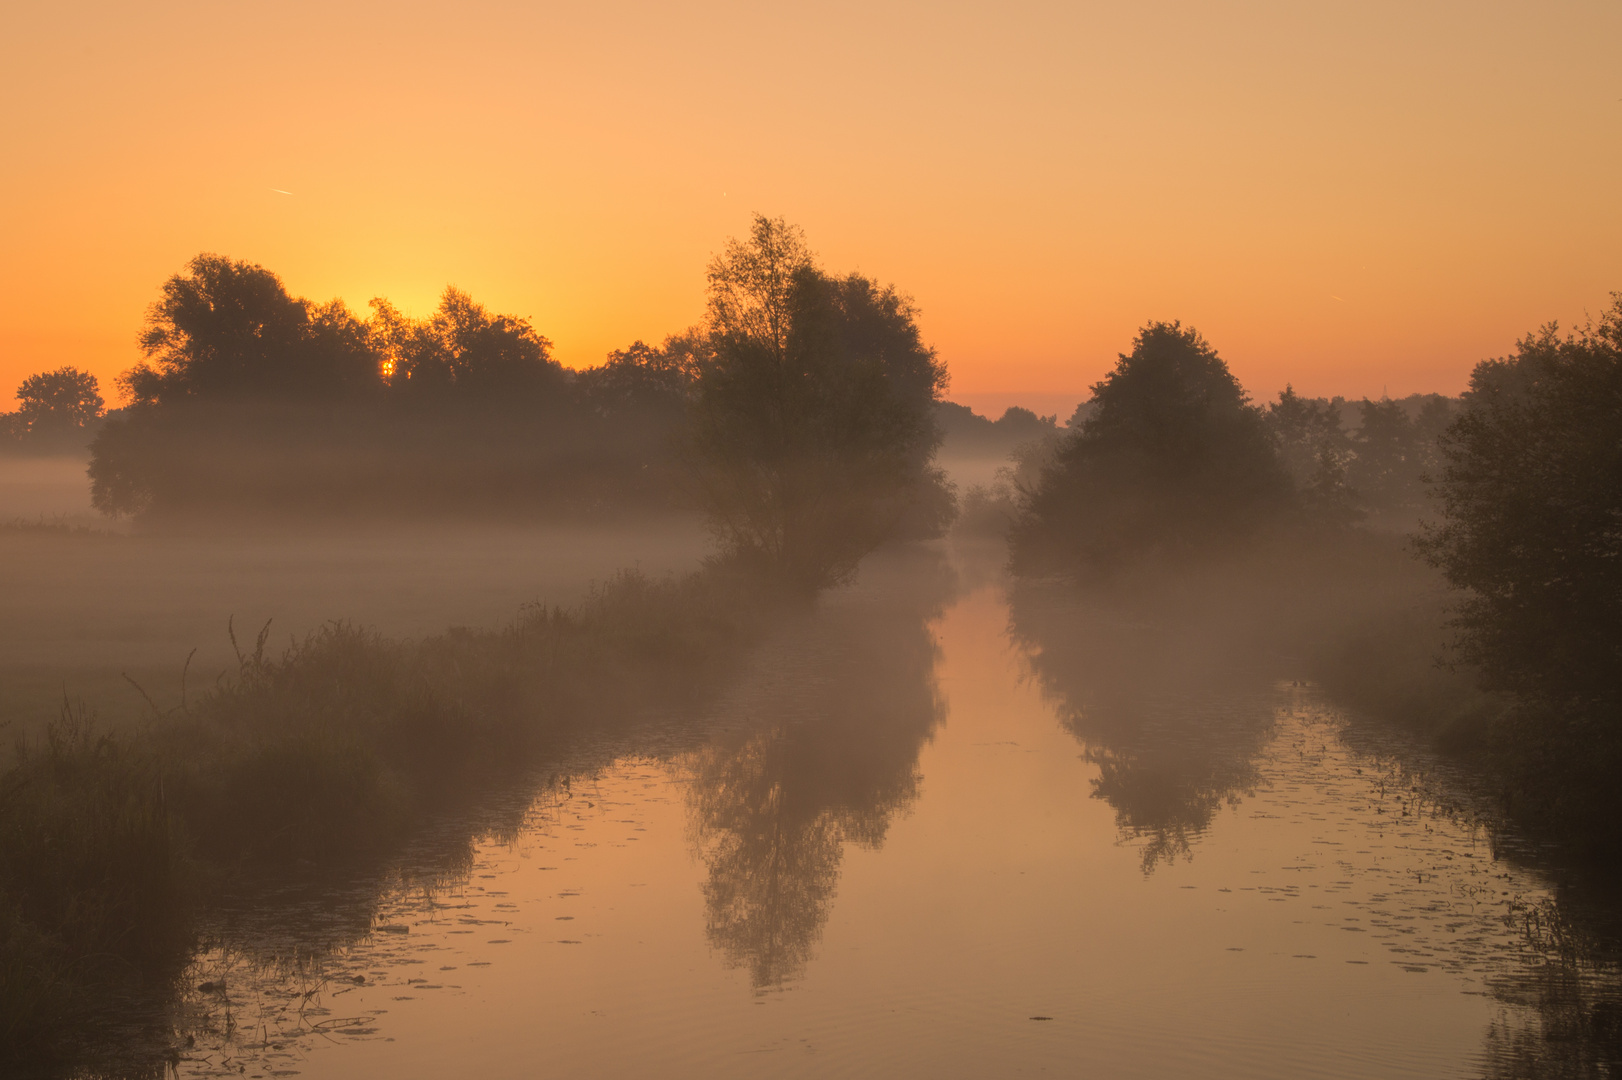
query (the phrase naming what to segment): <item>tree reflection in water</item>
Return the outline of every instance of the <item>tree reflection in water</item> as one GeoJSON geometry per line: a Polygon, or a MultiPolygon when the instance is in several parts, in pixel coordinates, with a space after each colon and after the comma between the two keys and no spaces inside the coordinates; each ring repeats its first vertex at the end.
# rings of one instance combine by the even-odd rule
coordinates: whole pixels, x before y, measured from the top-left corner
{"type": "Polygon", "coordinates": [[[1255,787],[1255,759],[1273,735],[1277,693],[1261,657],[1219,624],[1168,604],[1152,608],[1113,603],[1106,597],[1044,584],[1015,586],[1010,592],[1011,634],[1044,696],[1055,706],[1060,723],[1084,745],[1084,757],[1098,768],[1092,793],[1112,805],[1122,832],[1141,843],[1143,871],[1149,874],[1163,861],[1192,857],[1193,845],[1222,806],[1235,804],[1255,787]]]}
{"type": "MultiPolygon", "coordinates": [[[[1188,856],[1219,810],[1254,792],[1283,697],[1277,680],[1292,673],[1288,624],[1267,625],[1241,611],[1228,620],[1218,606],[1165,589],[1124,602],[1107,590],[1061,589],[1046,583],[1012,588],[1010,633],[1042,692],[1098,770],[1092,792],[1114,808],[1121,831],[1141,844],[1146,874],[1166,859],[1188,856]]],[[[1485,1035],[1480,1074],[1493,1080],[1541,1080],[1622,1075],[1622,930],[1616,876],[1573,855],[1528,843],[1497,811],[1497,802],[1461,785],[1464,778],[1455,768],[1434,769],[1435,759],[1420,743],[1378,725],[1339,720],[1341,736],[1373,777],[1384,776],[1393,790],[1419,792],[1438,818],[1457,814],[1490,830],[1496,859],[1505,866],[1530,866],[1553,890],[1540,902],[1510,902],[1503,919],[1510,951],[1497,969],[1484,968],[1482,988],[1502,1008],[1485,1035]]],[[[1462,896],[1456,902],[1474,908],[1478,900],[1462,896]]],[[[1465,954],[1473,941],[1453,942],[1465,954]]]]}
{"type": "Polygon", "coordinates": [[[774,989],[802,974],[831,912],[845,844],[879,847],[892,820],[918,798],[918,755],[945,713],[934,675],[938,649],[928,622],[938,615],[947,586],[943,567],[912,565],[906,596],[849,594],[834,598],[772,647],[757,668],[760,677],[735,692],[723,712],[740,717],[739,726],[687,757],[693,833],[709,873],[704,887],[708,938],[732,965],[747,968],[756,990],[774,989]]]}

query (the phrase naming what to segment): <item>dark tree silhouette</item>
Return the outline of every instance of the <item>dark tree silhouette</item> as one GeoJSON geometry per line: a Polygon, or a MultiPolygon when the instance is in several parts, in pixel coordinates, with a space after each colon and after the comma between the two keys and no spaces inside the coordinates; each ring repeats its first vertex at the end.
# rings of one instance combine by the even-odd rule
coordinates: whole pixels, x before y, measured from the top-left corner
{"type": "Polygon", "coordinates": [[[700,357],[705,347],[701,332],[695,332],[669,337],[661,347],[650,346],[639,340],[627,348],[611,352],[603,365],[577,373],[575,384],[577,392],[588,410],[599,417],[608,418],[630,413],[648,416],[679,416],[684,413],[692,394],[700,357]]]}
{"type": "Polygon", "coordinates": [[[96,378],[88,372],[65,366],[53,371],[28,376],[17,389],[20,408],[14,413],[0,414],[0,441],[7,441],[39,451],[83,449],[88,433],[104,415],[104,404],[96,378]]]}
{"type": "Polygon", "coordinates": [[[1613,721],[1622,699],[1622,477],[1622,294],[1614,294],[1613,304],[1596,323],[1562,339],[1553,324],[1519,342],[1515,355],[1477,365],[1461,413],[1441,439],[1444,466],[1434,488],[1442,501],[1442,520],[1422,533],[1419,550],[1465,595],[1454,624],[1461,656],[1479,666],[1488,685],[1547,702],[1602,705],[1613,721]]]}
{"type": "Polygon", "coordinates": [[[131,407],[102,429],[92,449],[92,503],[109,514],[175,510],[353,513],[381,509],[462,507],[525,510],[544,504],[592,505],[627,488],[646,489],[643,467],[651,452],[642,440],[615,458],[604,425],[570,420],[570,376],[549,356],[550,343],[524,319],[491,313],[462,291],[447,289],[437,310],[425,319],[409,319],[384,300],[374,301],[372,318],[360,321],[338,301],[320,304],[290,297],[275,274],[251,264],[203,254],[166,283],[139,339],[146,359],[119,379],[131,407]]]}
{"type": "Polygon", "coordinates": [[[383,299],[372,300],[373,316],[368,326],[371,343],[382,358],[382,369],[395,392],[417,398],[455,393],[460,398],[508,404],[533,404],[539,397],[559,395],[566,380],[562,367],[550,358],[551,343],[525,320],[491,313],[461,290],[447,288],[435,313],[425,320],[410,320],[383,299]]]}
{"type": "Polygon", "coordinates": [[[90,373],[63,366],[55,371],[28,376],[15,393],[21,404],[18,414],[32,433],[69,429],[82,429],[103,416],[105,402],[99,392],[98,380],[90,373]]]}
{"type": "Polygon", "coordinates": [[[93,505],[110,513],[216,512],[341,514],[415,509],[604,514],[692,508],[702,490],[729,554],[759,561],[798,584],[813,587],[843,578],[869,549],[890,536],[938,535],[954,509],[950,489],[931,460],[939,439],[931,414],[946,372],[919,337],[909,302],[857,275],[836,280],[814,269],[795,230],[761,218],[752,244],[734,244],[712,267],[708,324],[656,347],[637,342],[594,370],[569,373],[550,357],[551,343],[523,318],[493,313],[453,287],[430,316],[412,319],[381,298],[363,322],[337,302],[320,305],[289,296],[277,276],[256,265],[203,254],[166,283],[139,339],[145,358],[119,380],[131,406],[98,434],[91,465],[93,505]]]}
{"type": "Polygon", "coordinates": [[[1114,566],[1155,553],[1185,555],[1244,534],[1290,502],[1290,483],[1278,460],[1263,418],[1214,350],[1195,330],[1171,322],[1147,324],[1113,371],[1092,388],[1094,408],[1077,433],[1066,440],[1027,497],[1023,513],[1010,533],[1012,566],[1022,574],[1067,573],[1114,566]]]}
{"type": "Polygon", "coordinates": [[[704,469],[705,500],[727,554],[762,566],[798,586],[816,588],[848,578],[863,555],[902,529],[909,514],[924,506],[937,534],[952,510],[942,474],[930,465],[940,438],[932,413],[947,380],[945,367],[919,338],[913,305],[894,291],[856,275],[833,278],[816,269],[799,230],[781,221],[757,216],[748,242],[734,241],[709,267],[708,347],[697,368],[693,439],[704,469]]]}
{"type": "Polygon", "coordinates": [[[187,398],[341,397],[382,387],[378,359],[368,343],[365,325],[336,301],[321,306],[288,296],[278,276],[256,265],[205,253],[190,261],[185,272],[169,279],[147,316],[147,324],[138,341],[146,359],[117,380],[134,406],[166,404],[187,398]]]}

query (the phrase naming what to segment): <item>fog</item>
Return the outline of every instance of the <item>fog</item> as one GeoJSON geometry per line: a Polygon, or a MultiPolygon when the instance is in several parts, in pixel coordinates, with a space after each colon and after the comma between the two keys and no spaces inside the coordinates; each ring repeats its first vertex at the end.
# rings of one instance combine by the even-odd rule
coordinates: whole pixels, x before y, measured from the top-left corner
{"type": "Polygon", "coordinates": [[[576,605],[593,586],[630,567],[655,576],[692,571],[708,551],[704,524],[695,514],[650,516],[631,524],[406,518],[275,521],[264,516],[146,523],[107,519],[90,511],[84,458],[0,458],[0,560],[7,568],[0,619],[0,720],[11,734],[36,734],[59,713],[64,694],[87,705],[103,723],[118,726],[179,704],[183,677],[194,695],[237,666],[228,626],[245,647],[268,622],[275,651],[333,620],[348,621],[396,637],[419,637],[457,626],[494,628],[512,621],[524,605],[576,605]]]}

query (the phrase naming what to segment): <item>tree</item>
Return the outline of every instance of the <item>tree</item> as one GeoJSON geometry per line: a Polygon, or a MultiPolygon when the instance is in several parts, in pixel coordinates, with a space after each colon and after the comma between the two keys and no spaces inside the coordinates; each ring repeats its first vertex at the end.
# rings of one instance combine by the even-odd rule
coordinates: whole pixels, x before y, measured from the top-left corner
{"type": "Polygon", "coordinates": [[[1177,323],[1153,322],[1138,334],[1131,353],[1121,355],[1114,370],[1091,389],[1094,408],[1075,435],[1068,437],[1025,500],[1023,511],[1010,534],[1012,565],[1021,574],[1071,573],[1113,567],[1155,552],[1182,556],[1242,535],[1290,503],[1290,482],[1279,464],[1263,418],[1213,348],[1194,330],[1177,323]]]}
{"type": "Polygon", "coordinates": [[[560,364],[550,358],[551,343],[525,319],[491,313],[462,290],[447,288],[435,313],[424,320],[410,320],[384,299],[372,300],[373,316],[368,327],[371,343],[381,358],[392,391],[418,399],[454,394],[459,399],[505,404],[532,403],[536,398],[561,389],[566,377],[560,364]]]}
{"type": "Polygon", "coordinates": [[[278,276],[256,265],[204,253],[165,283],[159,300],[149,309],[145,328],[137,340],[146,359],[119,378],[119,384],[135,406],[171,403],[188,398],[339,398],[381,388],[378,358],[368,344],[364,326],[337,301],[321,306],[288,296],[278,276]]]}
{"type": "Polygon", "coordinates": [[[691,392],[703,343],[697,333],[670,336],[662,346],[655,347],[638,340],[626,349],[610,352],[604,365],[578,372],[575,379],[576,390],[588,412],[603,418],[627,415],[683,415],[691,392]]]}
{"type": "Polygon", "coordinates": [[[97,379],[89,373],[65,366],[54,371],[32,375],[23,381],[15,394],[22,404],[16,415],[28,439],[36,439],[71,434],[87,428],[104,414],[104,401],[100,394],[97,379]]]}
{"type": "Polygon", "coordinates": [[[948,376],[933,350],[922,344],[910,300],[859,275],[832,278],[816,268],[799,230],[780,220],[757,216],[748,242],[734,241],[710,264],[707,348],[698,361],[692,435],[703,469],[706,505],[727,554],[762,565],[799,587],[818,588],[847,579],[865,554],[896,533],[914,507],[932,506],[938,519],[944,479],[931,463],[940,439],[932,413],[948,376]]]}
{"type": "Polygon", "coordinates": [[[1465,594],[1453,624],[1461,657],[1479,667],[1488,685],[1546,702],[1601,706],[1615,714],[1622,696],[1622,492],[1622,292],[1598,321],[1563,339],[1553,324],[1521,340],[1513,357],[1484,361],[1475,368],[1462,410],[1441,438],[1442,470],[1433,487],[1442,504],[1441,520],[1422,531],[1419,551],[1465,594]]]}
{"type": "Polygon", "coordinates": [[[1309,399],[1299,396],[1288,383],[1278,401],[1269,405],[1264,415],[1281,463],[1294,484],[1305,511],[1320,522],[1347,524],[1363,515],[1355,503],[1355,492],[1347,480],[1348,466],[1353,457],[1351,441],[1342,426],[1340,411],[1343,399],[1309,399]]]}

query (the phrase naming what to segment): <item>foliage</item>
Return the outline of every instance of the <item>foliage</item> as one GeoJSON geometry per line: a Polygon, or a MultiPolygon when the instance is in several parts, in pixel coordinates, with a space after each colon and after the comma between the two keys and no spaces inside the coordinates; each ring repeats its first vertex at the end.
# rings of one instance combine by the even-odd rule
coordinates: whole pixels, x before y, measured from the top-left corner
{"type": "Polygon", "coordinates": [[[91,373],[65,366],[52,371],[38,373],[25,378],[15,393],[21,404],[16,412],[0,414],[0,449],[8,446],[47,453],[81,450],[90,433],[106,413],[97,380],[91,373]]]}
{"type": "Polygon", "coordinates": [[[576,384],[578,393],[587,408],[599,416],[607,417],[629,412],[647,416],[678,417],[685,409],[692,392],[704,343],[700,332],[668,337],[662,346],[655,347],[638,340],[626,349],[611,352],[603,365],[577,373],[576,384]]]}
{"type": "Polygon", "coordinates": [[[436,313],[423,320],[409,320],[385,299],[372,300],[373,316],[366,328],[368,341],[381,359],[382,370],[395,393],[418,396],[455,392],[459,396],[511,404],[516,400],[532,401],[549,390],[557,394],[565,380],[563,368],[550,358],[550,343],[525,320],[491,313],[461,290],[446,288],[436,313]]]}
{"type": "Polygon", "coordinates": [[[379,298],[365,322],[336,302],[318,304],[290,297],[274,274],[260,267],[204,254],[167,282],[140,339],[147,358],[119,380],[132,406],[103,427],[91,449],[92,502],[107,514],[206,512],[357,514],[419,509],[520,513],[565,510],[582,513],[620,505],[665,509],[680,497],[670,447],[683,420],[681,394],[665,394],[656,408],[647,389],[625,390],[640,344],[609,362],[610,377],[575,379],[550,357],[550,343],[524,319],[490,312],[459,289],[447,289],[434,313],[415,320],[379,298]]]}
{"type": "Polygon", "coordinates": [[[120,388],[135,406],[160,405],[191,397],[330,397],[374,391],[382,385],[377,361],[367,343],[364,325],[336,301],[322,306],[288,296],[278,276],[259,266],[203,253],[165,283],[158,301],[149,309],[145,328],[137,339],[146,359],[119,378],[120,388]]]}
{"type": "Polygon", "coordinates": [[[1599,321],[1562,338],[1553,324],[1519,342],[1514,356],[1482,362],[1475,368],[1461,414],[1448,428],[1440,446],[1445,464],[1435,486],[1443,508],[1441,522],[1423,532],[1418,548],[1465,595],[1454,623],[1460,657],[1478,666],[1490,685],[1536,700],[1602,708],[1613,722],[1622,699],[1615,673],[1622,669],[1622,439],[1622,293],[1599,321]]]}
{"type": "Polygon", "coordinates": [[[32,436],[58,430],[84,429],[104,415],[104,404],[96,378],[88,372],[65,366],[54,371],[36,374],[25,378],[15,394],[22,404],[17,414],[32,436]]]}
{"type": "Polygon", "coordinates": [[[1243,535],[1290,503],[1290,484],[1278,461],[1261,411],[1254,407],[1215,350],[1196,331],[1176,323],[1150,323],[1139,333],[1131,353],[1120,356],[1116,368],[1092,389],[1095,408],[1077,433],[1066,440],[1028,498],[1010,535],[1012,564],[1019,574],[1066,573],[1118,566],[1157,551],[1182,556],[1243,535]]]}
{"type": "Polygon", "coordinates": [[[1356,493],[1348,481],[1348,466],[1354,458],[1351,440],[1343,428],[1340,417],[1342,399],[1326,400],[1301,398],[1288,383],[1278,400],[1267,407],[1265,416],[1282,464],[1300,496],[1303,509],[1318,520],[1344,524],[1364,516],[1360,507],[1356,505],[1356,493]]]}
{"type": "Polygon", "coordinates": [[[816,269],[799,229],[758,215],[748,242],[734,241],[711,263],[706,348],[697,362],[692,438],[704,470],[705,505],[728,556],[768,566],[779,577],[813,589],[848,578],[863,555],[897,532],[911,508],[931,502],[939,509],[945,477],[930,464],[940,438],[931,412],[946,382],[945,368],[920,338],[911,301],[858,275],[833,278],[816,269]]]}

